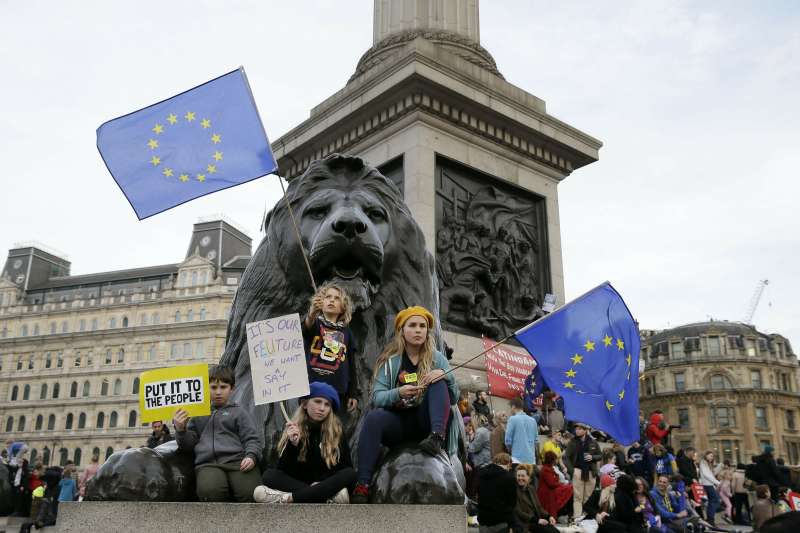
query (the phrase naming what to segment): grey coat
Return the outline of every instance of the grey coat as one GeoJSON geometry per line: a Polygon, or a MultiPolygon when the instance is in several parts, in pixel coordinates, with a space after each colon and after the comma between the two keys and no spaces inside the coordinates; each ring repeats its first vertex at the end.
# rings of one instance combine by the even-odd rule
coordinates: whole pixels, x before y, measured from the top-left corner
{"type": "Polygon", "coordinates": [[[192,418],[184,431],[176,431],[176,439],[179,449],[194,452],[194,467],[210,464],[221,464],[239,462],[247,456],[251,457],[256,463],[260,460],[264,445],[261,437],[255,426],[251,415],[237,404],[230,403],[220,408],[212,408],[212,415],[192,418]]]}

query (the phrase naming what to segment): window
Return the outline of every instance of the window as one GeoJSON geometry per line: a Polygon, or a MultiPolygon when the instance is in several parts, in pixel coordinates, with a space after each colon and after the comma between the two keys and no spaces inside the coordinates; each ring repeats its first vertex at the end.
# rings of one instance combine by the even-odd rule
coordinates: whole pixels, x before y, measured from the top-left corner
{"type": "Polygon", "coordinates": [[[83,332],[86,328],[86,320],[84,319],[80,319],[79,324],[79,331],[83,332]]]}
{"type": "Polygon", "coordinates": [[[107,460],[114,452],[113,448],[111,447],[107,447],[105,455],[105,459],[107,460]]]}
{"type": "Polygon", "coordinates": [[[760,370],[755,370],[751,369],[750,372],[751,384],[752,388],[757,389],[762,389],[762,378],[760,370]]]}
{"type": "Polygon", "coordinates": [[[77,382],[72,382],[70,387],[70,391],[69,398],[73,398],[77,397],[77,392],[78,386],[77,382]]]}
{"type": "Polygon", "coordinates": [[[719,461],[721,462],[726,460],[730,461],[734,464],[739,462],[739,457],[738,442],[729,440],[724,440],[720,442],[721,450],[718,450],[719,461]]]}
{"type": "Polygon", "coordinates": [[[28,361],[28,368],[29,370],[33,370],[34,368],[34,360],[33,356],[31,356],[28,361]]]}
{"type": "Polygon", "coordinates": [[[690,428],[689,410],[688,408],[677,408],[678,419],[678,423],[683,429],[690,428]]]}
{"type": "Polygon", "coordinates": [[[48,388],[47,384],[46,383],[41,385],[40,392],[40,400],[43,400],[47,398],[48,388]]]}
{"type": "Polygon", "coordinates": [[[12,389],[11,396],[11,401],[16,401],[18,398],[19,391],[19,387],[16,385],[14,385],[12,389]]]}
{"type": "Polygon", "coordinates": [[[76,466],[80,466],[81,459],[82,457],[82,453],[80,448],[77,448],[74,450],[73,461],[76,466]]]}
{"type": "Polygon", "coordinates": [[[23,325],[21,329],[21,336],[23,337],[27,337],[28,335],[28,327],[27,325],[23,325]]]}
{"type": "Polygon", "coordinates": [[[198,341],[196,345],[196,352],[195,354],[197,358],[203,358],[205,354],[204,353],[204,344],[202,341],[198,341]]]}
{"type": "Polygon", "coordinates": [[[116,317],[112,317],[109,321],[109,329],[113,329],[117,327],[117,324],[116,317]]]}
{"type": "Polygon", "coordinates": [[[132,390],[131,394],[135,394],[133,395],[139,394],[140,381],[140,377],[135,377],[132,384],[132,390]]]}
{"type": "Polygon", "coordinates": [[[205,308],[201,308],[199,314],[199,320],[206,320],[206,310],[205,308]]]}
{"type": "Polygon", "coordinates": [[[181,320],[181,315],[180,311],[176,311],[175,316],[174,322],[178,324],[181,320]]]}
{"type": "Polygon", "coordinates": [[[765,407],[755,407],[755,425],[757,429],[761,429],[765,430],[768,429],[768,423],[766,409],[765,407]]]}
{"type": "Polygon", "coordinates": [[[47,428],[50,432],[51,431],[55,429],[55,426],[56,418],[54,414],[50,414],[48,418],[48,423],[47,428]]]}
{"type": "Polygon", "coordinates": [[[145,326],[147,325],[147,316],[146,314],[142,314],[140,317],[140,325],[145,326]]]}
{"type": "Polygon", "coordinates": [[[717,336],[710,336],[706,338],[707,342],[707,355],[712,357],[721,355],[721,347],[720,338],[717,336]]]}
{"type": "Polygon", "coordinates": [[[767,339],[763,338],[759,338],[758,341],[758,347],[759,355],[764,356],[766,356],[769,350],[768,351],[768,346],[767,339]]]}
{"type": "Polygon", "coordinates": [[[71,430],[73,426],[74,421],[74,417],[72,413],[69,413],[66,418],[65,425],[65,429],[67,430],[71,430]]]}
{"type": "Polygon", "coordinates": [[[81,365],[81,357],[80,352],[76,352],[76,354],[74,360],[74,366],[76,367],[80,367],[81,365]]]}
{"type": "Polygon", "coordinates": [[[43,424],[43,416],[39,414],[36,418],[35,424],[35,428],[34,429],[39,432],[42,428],[43,424]]]}
{"type": "Polygon", "coordinates": [[[59,451],[60,456],[60,460],[59,465],[62,467],[66,466],[68,459],[68,450],[65,448],[61,448],[59,451]]]}
{"type": "Polygon", "coordinates": [[[645,385],[646,395],[653,395],[657,392],[656,388],[656,384],[655,377],[651,376],[646,378],[645,385]]]}
{"type": "Polygon", "coordinates": [[[20,356],[17,361],[16,370],[18,370],[18,371],[23,369],[23,361],[21,356],[20,356]]]}
{"type": "Polygon", "coordinates": [[[756,354],[756,347],[755,340],[751,338],[746,338],[745,341],[746,352],[748,356],[755,356],[756,354]]]}
{"type": "Polygon", "coordinates": [[[57,381],[53,386],[52,398],[54,399],[58,399],[59,398],[60,390],[60,385],[57,381]]]}
{"type": "Polygon", "coordinates": [[[34,327],[33,331],[33,335],[36,336],[40,335],[40,328],[38,324],[35,324],[34,327]]]}
{"type": "Polygon", "coordinates": [[[183,344],[183,353],[184,357],[191,357],[192,355],[192,347],[191,343],[188,342],[183,344]]]}
{"type": "Polygon", "coordinates": [[[674,379],[675,391],[681,392],[686,390],[685,377],[685,372],[675,372],[674,375],[674,379]]]}
{"type": "Polygon", "coordinates": [[[719,390],[732,389],[732,385],[729,379],[725,376],[721,374],[716,374],[711,376],[710,381],[710,388],[713,390],[719,390]]]}
{"type": "Polygon", "coordinates": [[[128,427],[134,427],[136,426],[137,416],[137,412],[134,410],[129,413],[128,423],[128,427]]]}
{"type": "Polygon", "coordinates": [[[82,412],[79,414],[78,423],[78,429],[84,429],[86,425],[86,414],[82,412]]]}
{"type": "Polygon", "coordinates": [[[19,417],[18,422],[18,430],[16,431],[23,432],[25,429],[26,418],[24,415],[19,417]]]}
{"type": "Polygon", "coordinates": [[[43,451],[43,464],[45,465],[49,465],[50,463],[50,454],[51,454],[49,449],[46,445],[43,451]]]}
{"type": "Polygon", "coordinates": [[[732,427],[736,426],[735,417],[735,409],[732,407],[713,407],[710,409],[711,419],[711,426],[716,429],[732,427]]]}
{"type": "Polygon", "coordinates": [[[106,378],[102,381],[100,395],[103,396],[107,396],[108,394],[109,386],[109,382],[106,378]]]}
{"type": "Polygon", "coordinates": [[[100,412],[97,416],[96,421],[96,428],[101,429],[104,427],[105,417],[104,413],[100,412]]]}
{"type": "Polygon", "coordinates": [[[112,353],[111,349],[107,349],[106,351],[105,364],[107,365],[112,364],[113,359],[112,357],[112,353]]]}
{"type": "Polygon", "coordinates": [[[193,271],[191,275],[191,286],[193,287],[197,285],[198,279],[198,273],[197,271],[193,271]]]}
{"type": "Polygon", "coordinates": [[[88,367],[92,367],[93,365],[93,354],[91,351],[87,353],[86,360],[86,366],[88,367]]]}
{"type": "Polygon", "coordinates": [[[52,357],[51,352],[47,352],[45,356],[45,368],[51,368],[52,364],[52,357]]]}
{"type": "Polygon", "coordinates": [[[63,333],[67,333],[68,331],[68,322],[66,321],[62,321],[61,326],[61,332],[63,333]]]}
{"type": "Polygon", "coordinates": [[[676,359],[681,359],[685,358],[685,354],[683,344],[683,342],[679,341],[674,341],[670,343],[672,353],[672,357],[676,359]]]}
{"type": "Polygon", "coordinates": [[[127,316],[124,316],[122,319],[122,326],[123,328],[127,328],[129,324],[129,320],[127,316]]]}
{"type": "Polygon", "coordinates": [[[26,384],[23,389],[23,395],[22,400],[29,400],[30,396],[30,385],[26,384]]]}
{"type": "Polygon", "coordinates": [[[202,273],[201,280],[201,285],[207,285],[208,276],[208,272],[207,271],[203,271],[202,273]]]}
{"type": "Polygon", "coordinates": [[[159,314],[157,313],[152,313],[151,318],[151,323],[154,325],[158,325],[160,322],[159,314]]]}
{"type": "Polygon", "coordinates": [[[790,391],[790,387],[789,382],[788,375],[784,373],[781,373],[780,376],[781,390],[786,391],[790,391]]]}
{"type": "Polygon", "coordinates": [[[94,447],[92,451],[92,457],[97,457],[99,460],[100,454],[100,450],[98,447],[94,447]]]}
{"type": "Polygon", "coordinates": [[[96,331],[98,328],[98,320],[97,318],[93,318],[91,324],[91,329],[92,331],[96,331]]]}
{"type": "Polygon", "coordinates": [[[117,357],[117,363],[119,364],[124,363],[125,356],[125,352],[123,347],[118,350],[117,357]]]}
{"type": "Polygon", "coordinates": [[[193,309],[189,309],[187,313],[187,321],[189,321],[190,322],[194,320],[194,314],[193,309]]]}
{"type": "Polygon", "coordinates": [[[765,448],[772,445],[770,440],[762,440],[758,442],[760,443],[759,444],[762,452],[764,452],[765,448]]]}
{"type": "Polygon", "coordinates": [[[148,353],[148,360],[153,362],[156,358],[156,350],[155,345],[153,345],[149,348],[148,353]]]}
{"type": "Polygon", "coordinates": [[[63,354],[62,352],[58,352],[57,355],[56,364],[57,362],[57,368],[62,368],[63,366],[63,354]]]}
{"type": "Polygon", "coordinates": [[[786,423],[786,427],[792,430],[796,429],[795,416],[795,410],[787,409],[785,413],[786,423]]]}
{"type": "Polygon", "coordinates": [[[698,351],[700,351],[700,347],[701,343],[699,337],[685,337],[684,340],[684,352],[688,353],[698,351]]]}
{"type": "Polygon", "coordinates": [[[112,411],[109,422],[109,428],[115,428],[117,427],[118,415],[116,411],[112,411]]]}
{"type": "Polygon", "coordinates": [[[34,449],[31,450],[30,464],[36,464],[36,461],[38,457],[38,450],[34,448],[34,449]]]}
{"type": "Polygon", "coordinates": [[[114,395],[120,395],[121,393],[121,389],[122,383],[121,379],[117,378],[114,383],[113,392],[114,395]]]}
{"type": "Polygon", "coordinates": [[[136,350],[136,356],[135,360],[140,363],[143,359],[143,352],[142,347],[141,345],[137,345],[136,350]]]}
{"type": "Polygon", "coordinates": [[[6,421],[5,430],[6,433],[9,433],[13,431],[13,422],[14,420],[12,416],[8,416],[6,421]]]}
{"type": "Polygon", "coordinates": [[[57,326],[55,322],[51,322],[50,325],[50,334],[55,334],[57,329],[57,326]]]}
{"type": "Polygon", "coordinates": [[[87,398],[90,394],[90,385],[89,381],[85,381],[83,384],[82,396],[87,398]]]}
{"type": "Polygon", "coordinates": [[[173,359],[177,358],[178,354],[178,346],[176,343],[172,343],[170,347],[170,358],[173,359]]]}

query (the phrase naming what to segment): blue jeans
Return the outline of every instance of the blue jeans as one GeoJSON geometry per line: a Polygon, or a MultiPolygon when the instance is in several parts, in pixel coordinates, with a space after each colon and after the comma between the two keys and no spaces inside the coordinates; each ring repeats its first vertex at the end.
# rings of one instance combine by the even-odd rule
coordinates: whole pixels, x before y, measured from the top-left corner
{"type": "Polygon", "coordinates": [[[717,491],[713,485],[704,485],[704,489],[705,489],[708,500],[706,515],[706,519],[712,526],[715,522],[714,517],[719,508],[721,501],[717,491]]]}
{"type": "Polygon", "coordinates": [[[425,393],[423,401],[418,407],[406,409],[386,409],[380,408],[370,411],[365,417],[359,437],[358,450],[358,483],[369,484],[376,464],[380,456],[381,445],[392,446],[408,440],[423,440],[431,431],[445,436],[451,404],[446,381],[443,379],[430,385],[425,393]]]}

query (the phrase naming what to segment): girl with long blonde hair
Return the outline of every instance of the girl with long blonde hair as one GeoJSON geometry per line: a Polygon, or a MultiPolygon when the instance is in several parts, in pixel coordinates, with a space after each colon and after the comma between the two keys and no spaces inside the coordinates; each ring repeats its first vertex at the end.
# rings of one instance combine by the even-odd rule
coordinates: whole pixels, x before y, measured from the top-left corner
{"type": "Polygon", "coordinates": [[[278,444],[279,461],[276,468],[266,470],[262,477],[264,484],[254,490],[254,500],[261,503],[324,503],[328,501],[335,503],[349,503],[348,493],[354,484],[356,475],[350,458],[350,452],[343,434],[342,425],[334,411],[339,407],[339,396],[336,390],[326,383],[312,382],[310,386],[310,394],[301,401],[291,420],[287,424],[278,444]]]}
{"type": "Polygon", "coordinates": [[[371,397],[372,410],[364,418],[359,438],[358,455],[358,483],[353,493],[353,503],[367,503],[371,478],[381,450],[381,445],[392,446],[405,440],[418,441],[421,451],[433,456],[440,454],[446,442],[448,455],[454,455],[457,441],[453,433],[456,429],[455,424],[447,425],[451,406],[457,403],[459,391],[446,357],[435,348],[433,336],[434,317],[426,308],[415,306],[400,311],[395,318],[395,337],[376,360],[371,397]]]}

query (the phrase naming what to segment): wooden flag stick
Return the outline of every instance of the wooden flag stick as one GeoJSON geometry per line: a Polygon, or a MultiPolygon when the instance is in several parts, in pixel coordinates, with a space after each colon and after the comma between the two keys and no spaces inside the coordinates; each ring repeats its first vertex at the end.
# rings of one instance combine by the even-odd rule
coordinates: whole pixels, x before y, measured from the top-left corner
{"type": "Polygon", "coordinates": [[[280,409],[284,417],[286,422],[290,422],[291,421],[289,416],[288,415],[283,401],[279,401],[280,409]]]}

